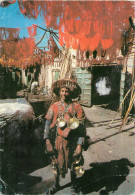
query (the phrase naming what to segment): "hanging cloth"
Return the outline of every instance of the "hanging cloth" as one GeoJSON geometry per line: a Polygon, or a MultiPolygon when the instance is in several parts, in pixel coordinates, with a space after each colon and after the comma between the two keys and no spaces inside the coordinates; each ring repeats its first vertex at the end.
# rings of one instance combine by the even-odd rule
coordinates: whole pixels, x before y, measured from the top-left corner
{"type": "Polygon", "coordinates": [[[114,41],[110,38],[111,39],[101,39],[101,44],[104,50],[105,50],[111,47],[112,46],[114,41]]]}
{"type": "Polygon", "coordinates": [[[20,28],[7,28],[8,34],[8,35],[7,39],[12,40],[20,38],[19,37],[20,28]]]}
{"type": "Polygon", "coordinates": [[[88,38],[88,40],[89,50],[93,51],[98,47],[100,40],[100,33],[97,33],[95,36],[91,37],[88,38]]]}
{"type": "Polygon", "coordinates": [[[32,26],[28,27],[27,28],[29,35],[31,38],[37,35],[37,25],[33,24],[32,26]]]}

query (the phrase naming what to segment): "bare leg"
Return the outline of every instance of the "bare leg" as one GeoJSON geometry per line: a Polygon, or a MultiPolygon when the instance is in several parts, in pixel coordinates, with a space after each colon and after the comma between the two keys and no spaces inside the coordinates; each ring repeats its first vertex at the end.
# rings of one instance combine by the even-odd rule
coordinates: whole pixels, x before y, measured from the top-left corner
{"type": "Polygon", "coordinates": [[[58,171],[57,174],[54,174],[54,179],[55,179],[54,183],[57,189],[58,187],[59,189],[59,177],[60,175],[58,171]]]}

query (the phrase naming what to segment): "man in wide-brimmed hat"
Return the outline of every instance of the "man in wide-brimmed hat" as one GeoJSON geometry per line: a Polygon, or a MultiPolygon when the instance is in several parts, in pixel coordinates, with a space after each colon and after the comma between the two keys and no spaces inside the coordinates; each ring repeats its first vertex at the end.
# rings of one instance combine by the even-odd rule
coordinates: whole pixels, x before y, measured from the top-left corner
{"type": "MultiPolygon", "coordinates": [[[[55,181],[52,187],[47,190],[46,194],[53,194],[60,189],[59,182],[59,177],[64,178],[69,168],[71,173],[71,181],[72,185],[71,188],[74,194],[75,190],[76,180],[76,175],[73,163],[75,156],[82,156],[82,147],[84,142],[84,138],[86,135],[85,124],[84,126],[85,119],[85,115],[83,109],[80,105],[72,100],[76,98],[81,94],[81,89],[77,83],[73,80],[69,79],[57,80],[53,85],[52,89],[55,94],[60,97],[60,101],[54,103],[49,109],[46,116],[46,121],[44,133],[44,137],[46,146],[46,149],[48,153],[52,154],[53,169],[55,177],[55,181]],[[55,142],[53,142],[53,136],[51,137],[54,131],[55,137],[55,142]]],[[[82,157],[81,159],[82,163],[83,163],[82,157]]]]}

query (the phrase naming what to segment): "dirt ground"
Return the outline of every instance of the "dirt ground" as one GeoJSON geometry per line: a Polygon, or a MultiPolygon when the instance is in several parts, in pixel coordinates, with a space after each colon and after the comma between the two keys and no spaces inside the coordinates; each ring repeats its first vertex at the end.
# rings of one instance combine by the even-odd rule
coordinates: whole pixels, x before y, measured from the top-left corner
{"type": "MultiPolygon", "coordinates": [[[[88,150],[83,152],[84,160],[85,158],[84,166],[85,172],[83,176],[78,178],[78,188],[79,194],[90,194],[95,195],[100,194],[104,195],[108,194],[123,195],[135,195],[135,132],[135,128],[133,118],[128,123],[123,129],[123,130],[120,134],[119,130],[121,123],[121,118],[119,114],[117,114],[112,124],[110,126],[109,124],[114,117],[116,112],[98,106],[94,106],[90,108],[84,107],[87,119],[88,119],[86,124],[87,130],[87,134],[91,137],[92,142],[88,150]]],[[[30,187],[28,190],[30,194],[44,194],[46,189],[52,184],[53,180],[53,175],[50,165],[49,166],[36,170],[29,175],[35,177],[40,177],[41,181],[30,187]]],[[[64,194],[66,195],[71,194],[70,187],[70,176],[68,172],[65,179],[61,179],[60,183],[61,187],[60,191],[56,193],[57,195],[64,194]]]]}

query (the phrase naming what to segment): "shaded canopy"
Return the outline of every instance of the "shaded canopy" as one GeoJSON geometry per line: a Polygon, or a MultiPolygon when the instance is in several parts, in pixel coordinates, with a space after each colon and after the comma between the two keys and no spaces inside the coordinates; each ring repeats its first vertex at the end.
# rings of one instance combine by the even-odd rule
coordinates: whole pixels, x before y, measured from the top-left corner
{"type": "Polygon", "coordinates": [[[25,16],[36,18],[38,17],[39,13],[43,14],[45,21],[47,27],[59,30],[59,42],[61,46],[65,44],[68,47],[72,46],[72,48],[76,49],[78,48],[82,50],[89,50],[93,51],[99,46],[105,50],[113,46],[119,47],[121,33],[128,28],[129,22],[128,23],[129,16],[134,16],[133,1],[48,1],[31,1],[19,0],[18,2],[20,10],[25,16]]]}
{"type": "Polygon", "coordinates": [[[33,39],[29,37],[30,38],[16,39],[11,39],[1,40],[1,44],[0,59],[0,63],[4,66],[8,66],[8,67],[12,66],[21,67],[23,68],[29,66],[32,64],[33,64],[33,52],[35,48],[35,39],[33,39]],[[22,66],[23,64],[23,67],[22,66]]]}
{"type": "MultiPolygon", "coordinates": [[[[88,51],[92,52],[96,50],[101,53],[106,53],[106,49],[109,54],[109,60],[112,61],[116,58],[116,51],[121,48],[122,44],[121,38],[123,33],[128,30],[129,26],[129,20],[128,22],[130,16],[134,17],[134,1],[81,1],[37,1],[33,0],[29,1],[23,0],[18,0],[20,12],[29,18],[37,18],[39,14],[42,14],[47,27],[52,29],[59,30],[59,43],[61,46],[66,45],[67,48],[71,47],[79,50],[83,57],[83,51],[88,51]]],[[[35,48],[35,43],[33,38],[36,34],[36,25],[27,28],[30,36],[31,37],[21,41],[17,41],[19,34],[19,29],[0,28],[0,40],[6,39],[1,43],[3,50],[4,58],[1,58],[0,60],[6,64],[8,62],[15,65],[22,64],[27,60],[28,64],[24,65],[33,64],[33,51],[35,48]]],[[[35,62],[39,60],[40,55],[35,54],[35,62]]],[[[81,59],[79,53],[77,56],[79,60],[81,60],[81,65],[84,57],[81,59]]],[[[101,57],[98,63],[104,60],[108,61],[107,57],[106,59],[101,57]]],[[[15,0],[9,0],[9,3],[15,3],[15,0]]],[[[82,66],[88,66],[85,60],[82,66]]],[[[96,62],[97,59],[92,59],[96,62]]]]}

